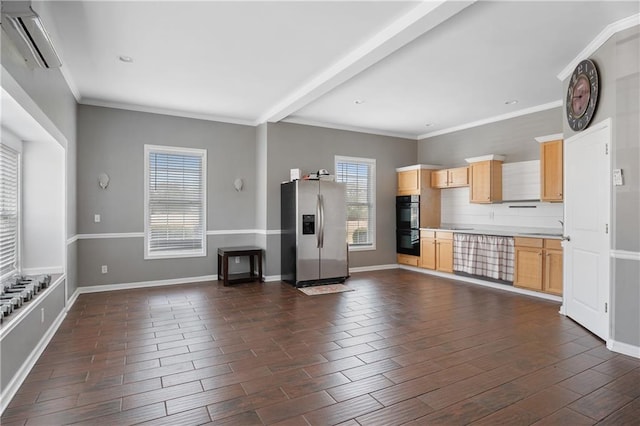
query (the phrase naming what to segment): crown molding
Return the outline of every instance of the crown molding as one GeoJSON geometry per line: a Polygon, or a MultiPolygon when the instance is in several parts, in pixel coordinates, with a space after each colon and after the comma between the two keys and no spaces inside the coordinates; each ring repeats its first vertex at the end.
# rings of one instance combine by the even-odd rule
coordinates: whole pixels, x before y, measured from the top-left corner
{"type": "Polygon", "coordinates": [[[256,127],[258,123],[253,120],[242,119],[230,117],[201,113],[182,111],[166,108],[154,107],[115,102],[101,100],[90,98],[82,98],[78,103],[85,105],[111,108],[134,111],[157,114],[211,121],[256,127]]]}
{"type": "Polygon", "coordinates": [[[289,117],[280,121],[282,122],[296,124],[340,130],[384,136],[408,139],[415,141],[417,137],[413,134],[397,132],[387,131],[347,125],[337,124],[304,119],[296,117],[289,117]]]}
{"type": "Polygon", "coordinates": [[[552,102],[504,114],[456,126],[441,130],[420,135],[416,138],[419,140],[425,139],[437,136],[484,125],[534,113],[552,109],[563,105],[563,100],[558,100],[552,102]]]}
{"type": "Polygon", "coordinates": [[[569,77],[575,68],[582,60],[586,59],[597,51],[610,37],[619,32],[640,24],[640,14],[635,14],[610,24],[606,27],[556,76],[561,81],[563,81],[569,77]]]}

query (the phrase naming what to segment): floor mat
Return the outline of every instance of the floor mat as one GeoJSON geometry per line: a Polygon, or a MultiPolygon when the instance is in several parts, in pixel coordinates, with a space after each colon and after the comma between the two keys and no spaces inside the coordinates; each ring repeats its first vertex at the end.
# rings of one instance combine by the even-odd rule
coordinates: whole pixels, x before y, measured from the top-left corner
{"type": "Polygon", "coordinates": [[[327,294],[338,293],[343,292],[354,291],[354,288],[350,288],[343,284],[331,284],[327,285],[323,285],[300,288],[298,289],[309,296],[315,295],[327,294]]]}

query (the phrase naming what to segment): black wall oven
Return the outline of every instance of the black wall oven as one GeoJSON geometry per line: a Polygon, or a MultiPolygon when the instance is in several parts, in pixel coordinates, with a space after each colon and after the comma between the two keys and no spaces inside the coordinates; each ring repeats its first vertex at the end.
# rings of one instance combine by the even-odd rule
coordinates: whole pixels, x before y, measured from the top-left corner
{"type": "Polygon", "coordinates": [[[419,229],[411,229],[407,230],[397,230],[396,234],[397,242],[397,253],[398,253],[416,256],[420,256],[420,233],[419,229]]]}
{"type": "Polygon", "coordinates": [[[419,195],[411,195],[407,196],[396,196],[396,227],[397,253],[420,256],[420,241],[419,228],[420,206],[419,195]]]}

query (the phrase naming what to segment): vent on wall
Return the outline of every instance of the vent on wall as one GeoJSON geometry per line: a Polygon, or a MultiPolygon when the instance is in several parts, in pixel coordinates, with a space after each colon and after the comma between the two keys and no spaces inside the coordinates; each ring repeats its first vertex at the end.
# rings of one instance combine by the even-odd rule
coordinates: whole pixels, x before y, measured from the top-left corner
{"type": "Polygon", "coordinates": [[[56,68],[62,65],[61,61],[52,44],[49,36],[43,25],[41,20],[37,13],[32,10],[30,1],[2,1],[2,27],[9,38],[12,39],[18,49],[24,57],[26,62],[33,67],[37,66],[44,68],[56,68]]]}

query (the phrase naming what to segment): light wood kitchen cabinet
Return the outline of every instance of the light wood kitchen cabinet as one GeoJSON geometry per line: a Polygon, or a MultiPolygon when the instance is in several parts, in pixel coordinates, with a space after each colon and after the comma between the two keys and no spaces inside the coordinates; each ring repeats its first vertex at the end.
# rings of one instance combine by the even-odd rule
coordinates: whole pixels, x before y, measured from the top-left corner
{"type": "Polygon", "coordinates": [[[453,233],[447,232],[436,232],[436,270],[444,272],[453,272],[453,233]]]}
{"type": "Polygon", "coordinates": [[[445,169],[431,172],[431,186],[435,188],[450,188],[467,186],[469,185],[468,174],[468,167],[461,167],[457,168],[445,169]]]}
{"type": "Polygon", "coordinates": [[[436,243],[435,236],[433,231],[421,231],[421,237],[420,242],[421,248],[419,265],[418,266],[422,268],[434,270],[436,269],[436,243]],[[426,233],[427,236],[423,237],[426,233]]]}
{"type": "Polygon", "coordinates": [[[397,173],[397,195],[419,195],[421,185],[420,184],[420,170],[416,169],[412,170],[402,171],[397,173]]]}
{"type": "Polygon", "coordinates": [[[562,265],[562,249],[560,240],[552,239],[529,238],[515,237],[515,260],[514,283],[515,286],[536,291],[541,291],[557,295],[562,295],[562,280],[563,276],[562,265]]]}
{"type": "Polygon", "coordinates": [[[540,144],[540,197],[541,201],[558,202],[563,202],[563,140],[545,142],[540,144]]]}
{"type": "Polygon", "coordinates": [[[502,200],[502,161],[492,160],[487,160],[471,163],[469,167],[470,193],[470,203],[490,203],[502,200]]]}
{"type": "Polygon", "coordinates": [[[421,253],[419,265],[421,268],[436,270],[443,272],[453,272],[453,233],[449,232],[421,231],[421,253]]]}
{"type": "Polygon", "coordinates": [[[415,256],[403,254],[397,254],[397,263],[400,264],[417,267],[420,259],[418,256],[415,256]]]}

